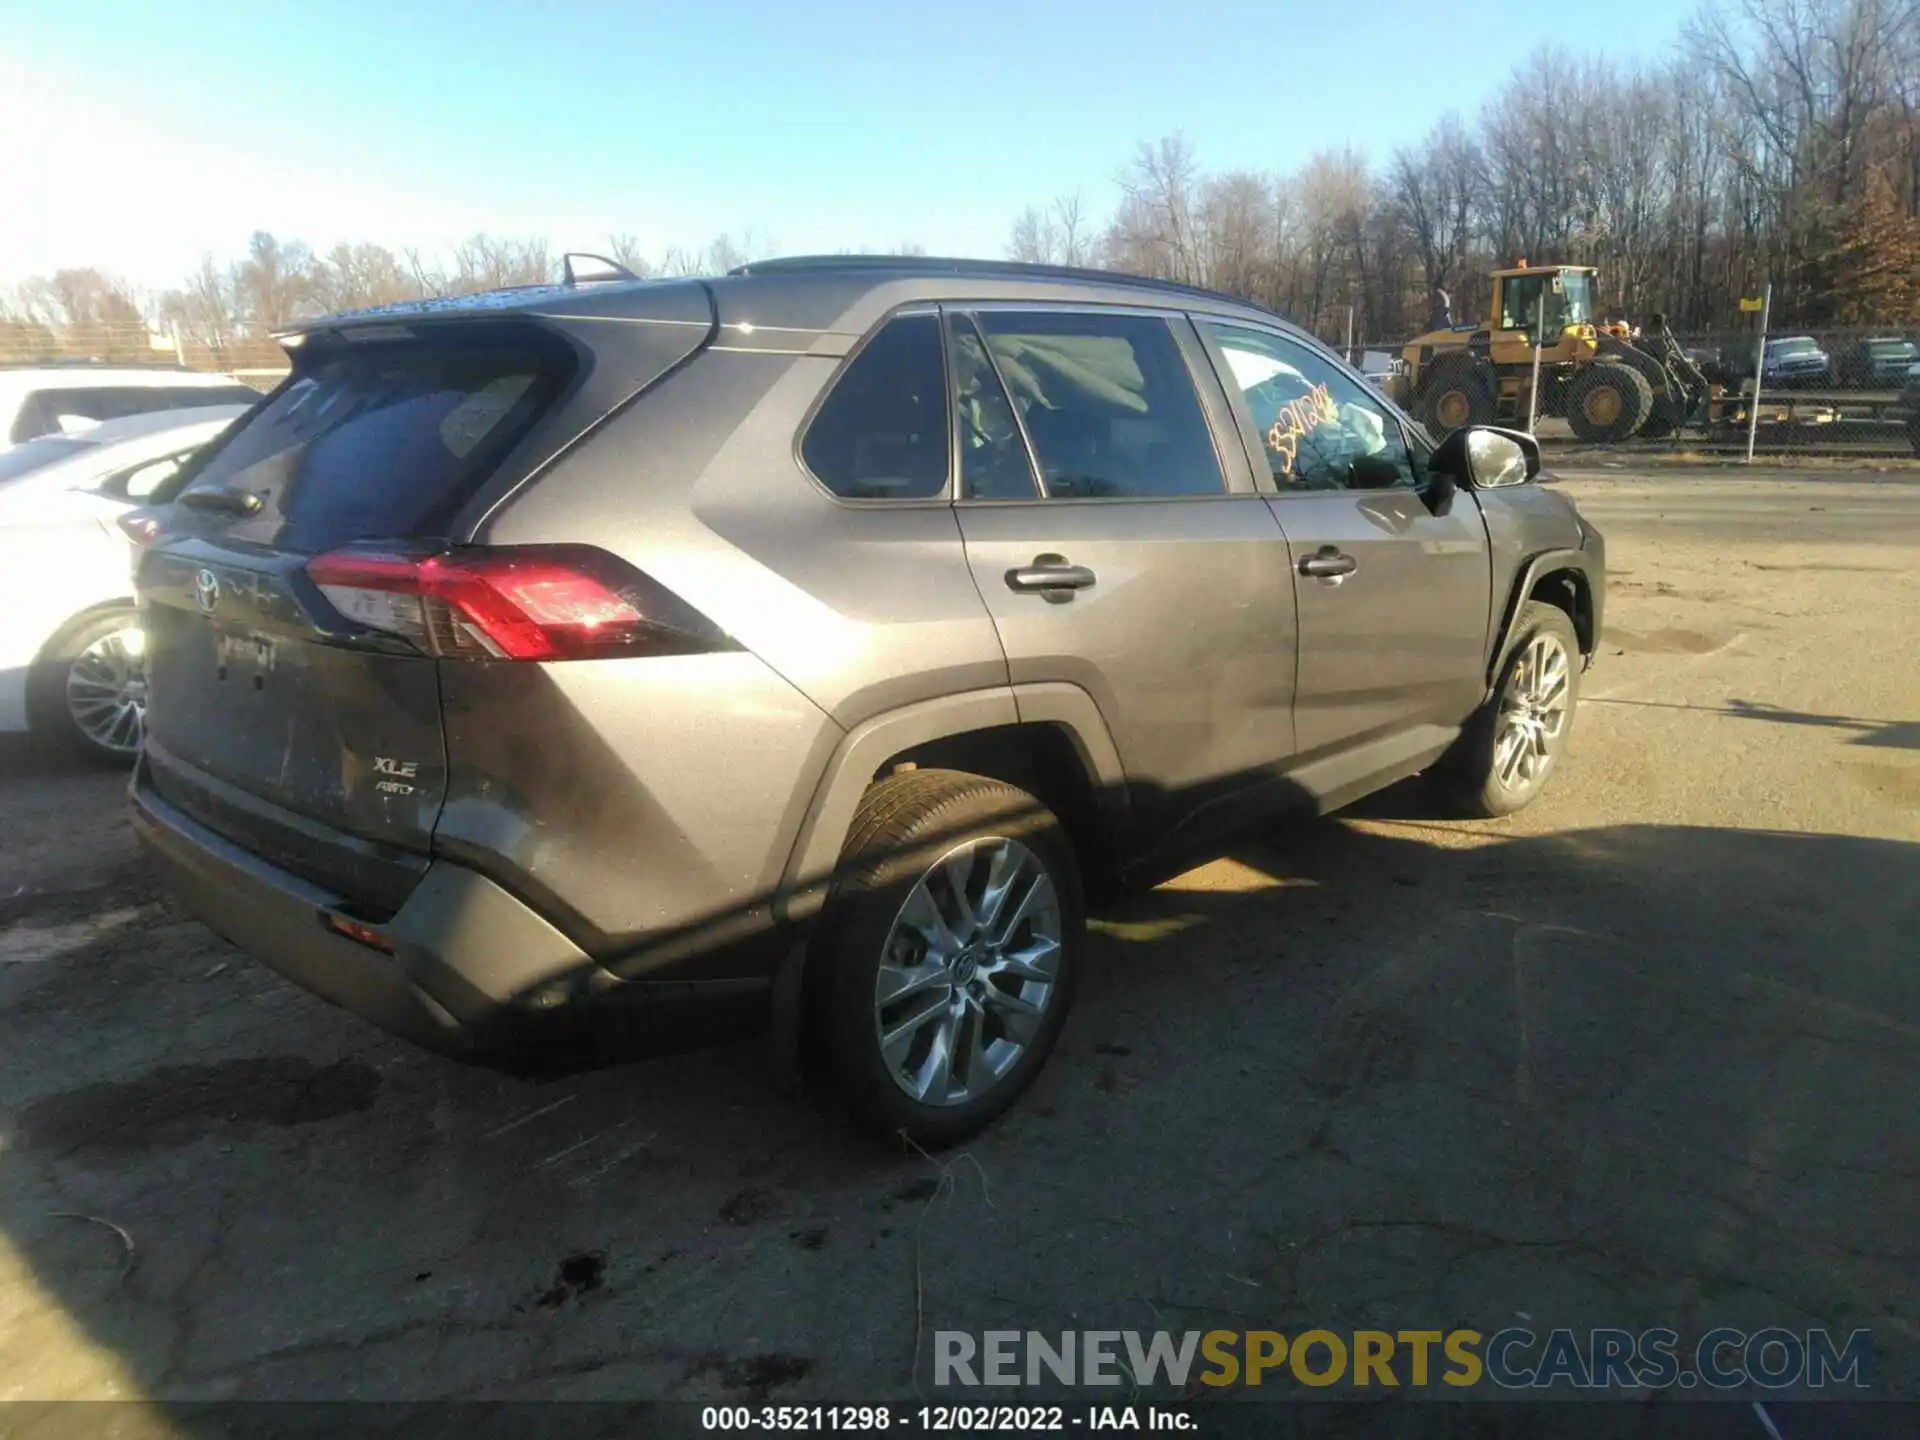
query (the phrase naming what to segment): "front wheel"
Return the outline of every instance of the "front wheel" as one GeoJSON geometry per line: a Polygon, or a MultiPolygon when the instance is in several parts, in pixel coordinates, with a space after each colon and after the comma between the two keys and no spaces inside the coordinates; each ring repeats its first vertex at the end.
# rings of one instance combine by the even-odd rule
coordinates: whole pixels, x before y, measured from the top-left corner
{"type": "Polygon", "coordinates": [[[1055,817],[1032,796],[1003,783],[959,772],[916,769],[875,784],[862,802],[808,963],[814,1046],[859,1122],[882,1137],[901,1136],[928,1149],[954,1144],[989,1124],[1032,1083],[1060,1035],[1075,988],[1086,915],[1072,850],[1055,817]]]}
{"type": "Polygon", "coordinates": [[[1573,723],[1581,670],[1579,639],[1565,611],[1544,602],[1528,601],[1516,619],[1516,640],[1509,650],[1492,697],[1469,722],[1441,767],[1446,787],[1459,810],[1466,816],[1488,818],[1514,813],[1538,797],[1566,747],[1573,723]]]}
{"type": "Polygon", "coordinates": [[[144,637],[137,612],[127,609],[103,612],[70,629],[53,644],[36,667],[31,680],[31,720],[35,731],[87,759],[114,765],[132,764],[144,739],[146,696],[144,637]]]}
{"type": "Polygon", "coordinates": [[[1614,443],[1636,434],[1647,419],[1653,407],[1653,392],[1645,377],[1627,363],[1601,362],[1588,365],[1576,374],[1567,391],[1567,418],[1576,438],[1585,443],[1614,443]]]}

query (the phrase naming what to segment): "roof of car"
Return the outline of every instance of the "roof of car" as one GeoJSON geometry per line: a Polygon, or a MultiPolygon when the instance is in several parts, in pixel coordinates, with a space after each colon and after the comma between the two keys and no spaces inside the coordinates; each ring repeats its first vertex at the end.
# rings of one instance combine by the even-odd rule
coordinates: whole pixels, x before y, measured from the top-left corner
{"type": "Polygon", "coordinates": [[[1103,270],[950,257],[832,255],[787,257],[753,262],[721,276],[585,281],[570,285],[538,285],[404,302],[317,318],[280,332],[285,343],[298,345],[305,336],[366,326],[514,314],[590,319],[641,318],[672,290],[701,285],[715,295],[724,325],[745,322],[799,331],[864,330],[872,318],[858,303],[884,289],[901,303],[938,296],[962,280],[970,297],[1051,300],[1093,298],[1255,314],[1284,325],[1284,318],[1242,298],[1164,280],[1103,270]]]}

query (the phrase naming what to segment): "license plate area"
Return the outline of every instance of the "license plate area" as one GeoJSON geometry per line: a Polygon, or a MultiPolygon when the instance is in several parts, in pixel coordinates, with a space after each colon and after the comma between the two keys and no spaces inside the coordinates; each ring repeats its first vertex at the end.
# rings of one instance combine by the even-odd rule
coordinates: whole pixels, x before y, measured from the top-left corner
{"type": "Polygon", "coordinates": [[[218,629],[214,635],[215,675],[216,681],[249,684],[256,690],[264,690],[267,677],[276,667],[278,648],[277,642],[267,636],[245,631],[218,629]]]}

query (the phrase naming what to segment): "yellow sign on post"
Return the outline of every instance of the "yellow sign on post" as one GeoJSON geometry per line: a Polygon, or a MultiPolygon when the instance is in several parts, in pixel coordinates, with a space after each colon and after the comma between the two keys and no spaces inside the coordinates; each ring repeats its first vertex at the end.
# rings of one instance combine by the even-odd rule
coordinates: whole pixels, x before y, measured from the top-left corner
{"type": "Polygon", "coordinates": [[[1743,296],[1739,301],[1740,311],[1747,313],[1760,313],[1763,309],[1764,301],[1762,297],[1747,298],[1743,296]]]}

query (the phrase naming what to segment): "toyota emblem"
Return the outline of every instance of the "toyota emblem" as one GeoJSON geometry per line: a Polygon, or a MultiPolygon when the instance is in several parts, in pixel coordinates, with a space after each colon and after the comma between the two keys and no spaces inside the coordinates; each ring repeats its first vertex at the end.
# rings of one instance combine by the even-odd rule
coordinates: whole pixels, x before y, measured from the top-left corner
{"type": "Polygon", "coordinates": [[[210,615],[217,607],[220,597],[220,586],[218,578],[212,570],[203,568],[198,571],[195,580],[195,599],[200,612],[210,615]]]}

